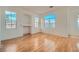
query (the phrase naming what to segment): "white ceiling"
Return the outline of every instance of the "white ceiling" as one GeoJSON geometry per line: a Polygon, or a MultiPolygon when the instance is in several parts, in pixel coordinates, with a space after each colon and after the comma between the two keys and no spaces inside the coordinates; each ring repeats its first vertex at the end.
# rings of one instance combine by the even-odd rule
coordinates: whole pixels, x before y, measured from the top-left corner
{"type": "Polygon", "coordinates": [[[49,6],[23,6],[25,7],[22,6],[23,9],[30,12],[40,14],[50,11],[55,7],[52,8],[49,8],[49,6]]]}

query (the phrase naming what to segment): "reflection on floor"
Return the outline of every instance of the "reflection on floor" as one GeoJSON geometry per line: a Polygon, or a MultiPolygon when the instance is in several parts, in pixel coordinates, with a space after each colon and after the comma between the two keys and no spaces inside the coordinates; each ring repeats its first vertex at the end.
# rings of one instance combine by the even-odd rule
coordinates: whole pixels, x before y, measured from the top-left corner
{"type": "Polygon", "coordinates": [[[2,46],[1,51],[8,52],[16,52],[14,51],[19,52],[51,52],[53,51],[58,52],[56,51],[61,52],[68,52],[69,51],[70,52],[75,51],[79,51],[79,40],[75,38],[61,37],[62,36],[52,35],[41,33],[39,33],[37,34],[24,36],[19,38],[7,40],[6,41],[2,41],[2,46]]]}

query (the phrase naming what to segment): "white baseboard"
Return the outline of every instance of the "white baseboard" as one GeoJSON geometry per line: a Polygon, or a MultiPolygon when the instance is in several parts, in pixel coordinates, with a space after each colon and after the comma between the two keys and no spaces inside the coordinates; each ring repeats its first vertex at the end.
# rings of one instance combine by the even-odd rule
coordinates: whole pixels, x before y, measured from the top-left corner
{"type": "Polygon", "coordinates": [[[78,38],[79,40],[79,35],[70,35],[71,38],[78,38]]]}
{"type": "Polygon", "coordinates": [[[1,39],[0,41],[0,48],[2,48],[1,39]]]}

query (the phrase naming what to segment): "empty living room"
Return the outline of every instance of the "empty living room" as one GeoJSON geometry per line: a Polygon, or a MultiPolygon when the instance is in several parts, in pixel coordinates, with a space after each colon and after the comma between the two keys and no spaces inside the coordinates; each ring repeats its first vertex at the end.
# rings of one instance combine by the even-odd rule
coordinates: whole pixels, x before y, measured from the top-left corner
{"type": "Polygon", "coordinates": [[[0,6],[0,52],[79,52],[79,6],[0,6]]]}

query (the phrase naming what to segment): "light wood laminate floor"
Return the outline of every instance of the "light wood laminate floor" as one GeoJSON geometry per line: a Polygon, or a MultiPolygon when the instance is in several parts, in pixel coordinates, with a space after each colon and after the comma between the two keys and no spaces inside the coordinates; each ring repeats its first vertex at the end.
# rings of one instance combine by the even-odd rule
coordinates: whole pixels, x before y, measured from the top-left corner
{"type": "Polygon", "coordinates": [[[77,38],[71,38],[54,35],[52,35],[41,33],[36,33],[38,34],[24,36],[22,37],[17,38],[13,39],[9,39],[9,40],[2,41],[2,48],[0,48],[1,51],[6,52],[72,52],[73,51],[74,52],[79,51],[79,39],[77,38]]]}

